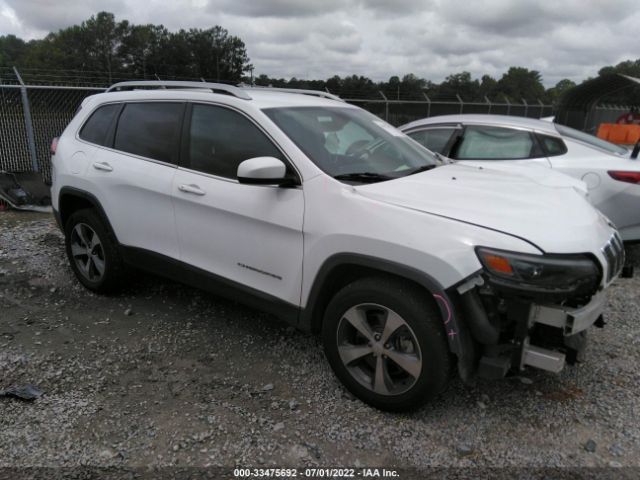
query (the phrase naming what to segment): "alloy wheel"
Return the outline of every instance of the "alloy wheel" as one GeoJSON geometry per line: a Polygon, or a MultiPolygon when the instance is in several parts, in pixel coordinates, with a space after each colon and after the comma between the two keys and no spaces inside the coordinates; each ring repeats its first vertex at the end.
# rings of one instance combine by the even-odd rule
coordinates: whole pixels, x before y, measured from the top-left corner
{"type": "Polygon", "coordinates": [[[97,233],[88,225],[84,223],[78,223],[73,228],[70,239],[71,253],[77,267],[81,274],[87,279],[92,282],[99,282],[104,275],[105,269],[105,257],[103,245],[97,233]]]}
{"type": "Polygon", "coordinates": [[[368,303],[353,306],[344,313],[338,324],[337,335],[338,353],[343,364],[351,375],[363,386],[379,395],[399,395],[409,390],[416,382],[422,370],[422,356],[416,335],[406,321],[394,311],[381,305],[368,303]]]}

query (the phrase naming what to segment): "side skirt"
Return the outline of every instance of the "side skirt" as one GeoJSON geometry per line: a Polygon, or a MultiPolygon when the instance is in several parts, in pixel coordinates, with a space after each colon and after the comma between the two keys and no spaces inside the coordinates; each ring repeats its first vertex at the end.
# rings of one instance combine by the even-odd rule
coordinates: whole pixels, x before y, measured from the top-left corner
{"type": "Polygon", "coordinates": [[[134,267],[201,289],[261,311],[269,313],[292,325],[297,327],[300,311],[299,307],[272,296],[180,261],[157,253],[136,247],[124,246],[120,245],[125,262],[134,267]]]}

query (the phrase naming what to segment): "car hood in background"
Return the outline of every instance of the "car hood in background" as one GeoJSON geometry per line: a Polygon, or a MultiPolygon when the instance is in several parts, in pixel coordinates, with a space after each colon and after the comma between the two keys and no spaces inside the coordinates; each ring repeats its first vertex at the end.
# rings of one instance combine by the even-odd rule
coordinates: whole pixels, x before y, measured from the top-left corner
{"type": "Polygon", "coordinates": [[[359,194],[375,200],[449,218],[506,233],[526,240],[548,253],[576,253],[598,251],[609,239],[613,231],[602,215],[575,189],[571,182],[566,183],[544,180],[535,174],[520,175],[511,169],[498,170],[457,164],[439,167],[429,171],[389,181],[355,187],[359,194]]]}
{"type": "Polygon", "coordinates": [[[464,164],[479,167],[496,171],[511,172],[518,175],[526,177],[536,183],[543,186],[563,188],[572,187],[584,196],[588,196],[588,189],[586,183],[583,181],[547,167],[528,163],[520,164],[516,161],[477,161],[478,163],[471,161],[464,161],[464,164]]]}

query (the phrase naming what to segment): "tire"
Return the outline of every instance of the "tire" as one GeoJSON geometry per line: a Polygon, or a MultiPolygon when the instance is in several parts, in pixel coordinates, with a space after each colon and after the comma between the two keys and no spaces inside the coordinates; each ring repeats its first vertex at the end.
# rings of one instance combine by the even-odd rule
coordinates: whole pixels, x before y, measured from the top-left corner
{"type": "Polygon", "coordinates": [[[337,377],[353,395],[372,406],[386,411],[406,411],[420,407],[443,390],[450,376],[452,362],[439,310],[425,291],[410,283],[397,279],[380,276],[360,279],[346,286],[333,297],[326,308],[322,328],[322,337],[326,356],[337,377]]]}
{"type": "Polygon", "coordinates": [[[120,289],[123,284],[125,273],[124,263],[116,240],[105,223],[93,209],[84,209],[73,213],[65,224],[65,240],[66,252],[72,269],[78,280],[88,289],[97,293],[112,293],[120,289]]]}

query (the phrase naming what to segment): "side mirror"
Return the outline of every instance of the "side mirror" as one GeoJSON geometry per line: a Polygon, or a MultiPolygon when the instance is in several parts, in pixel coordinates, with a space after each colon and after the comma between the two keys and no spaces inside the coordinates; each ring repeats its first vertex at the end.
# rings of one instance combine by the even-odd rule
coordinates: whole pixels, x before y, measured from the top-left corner
{"type": "Polygon", "coordinates": [[[280,160],[273,157],[257,157],[243,161],[239,164],[237,172],[237,178],[240,183],[259,185],[283,185],[290,181],[286,174],[286,165],[280,160]]]}
{"type": "Polygon", "coordinates": [[[637,159],[640,152],[640,140],[638,140],[638,141],[635,145],[630,156],[631,159],[637,159]]]}

